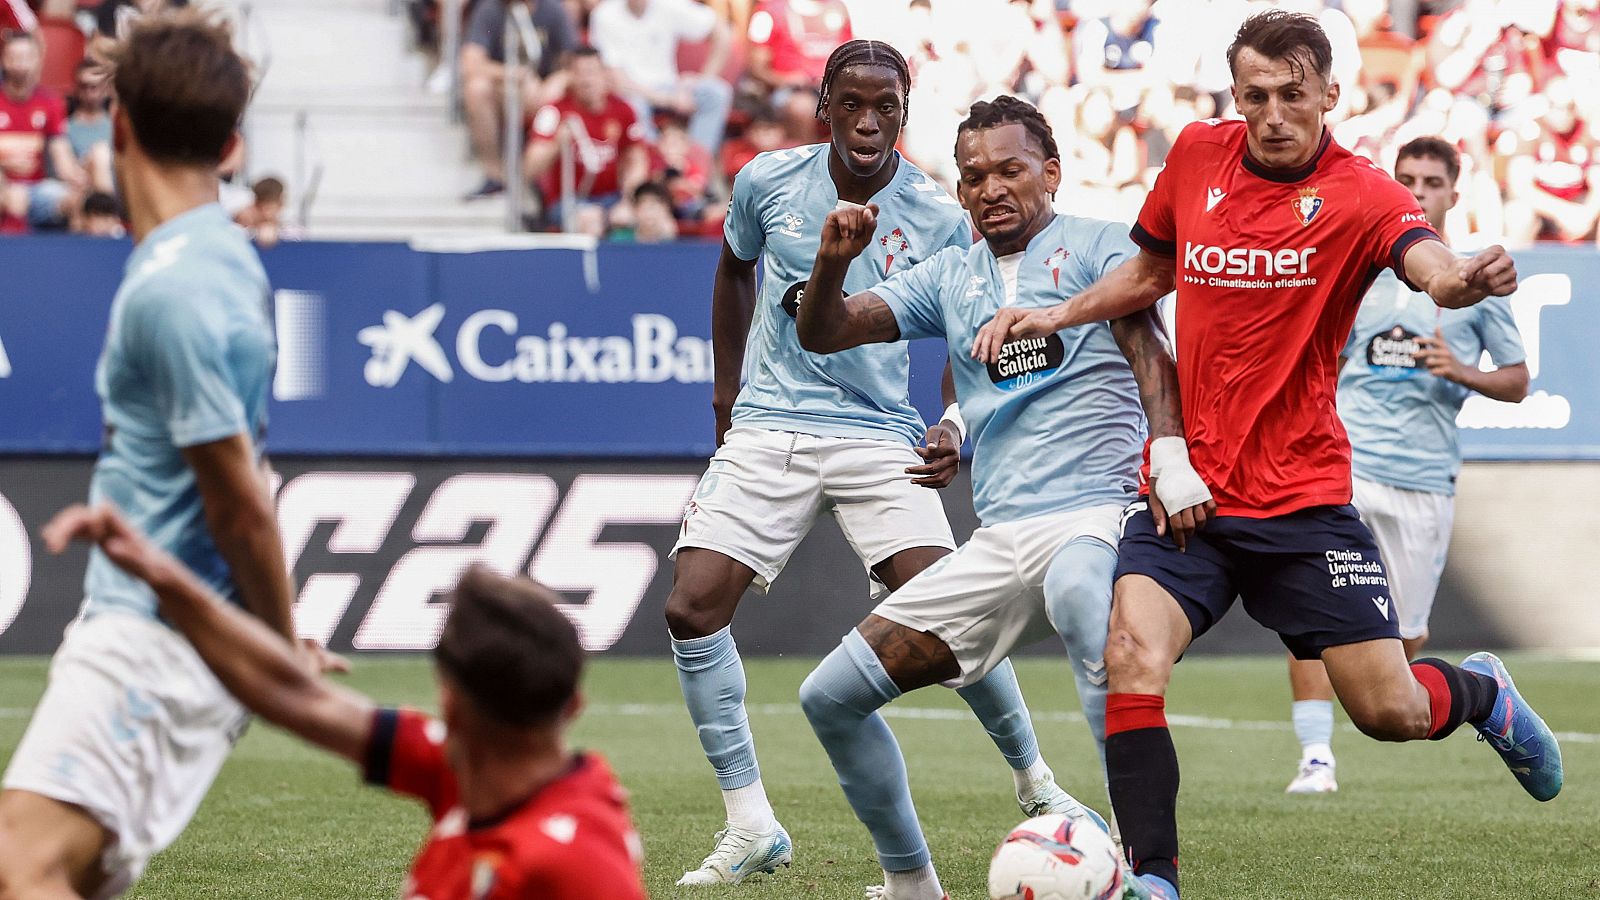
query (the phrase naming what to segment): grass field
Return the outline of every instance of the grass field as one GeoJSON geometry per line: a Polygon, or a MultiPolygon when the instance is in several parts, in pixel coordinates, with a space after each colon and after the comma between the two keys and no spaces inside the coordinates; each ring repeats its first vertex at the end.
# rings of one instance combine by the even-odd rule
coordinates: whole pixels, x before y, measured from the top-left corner
{"type": "MultiPolygon", "coordinates": [[[[1198,658],[1180,665],[1169,708],[1184,769],[1180,806],[1186,898],[1600,898],[1600,664],[1517,657],[1508,660],[1520,686],[1566,739],[1567,791],[1543,806],[1525,796],[1495,755],[1464,732],[1441,744],[1378,745],[1345,728],[1336,736],[1341,792],[1333,796],[1291,799],[1281,792],[1299,755],[1286,723],[1287,697],[1281,660],[1261,658],[1198,658]]],[[[191,827],[172,848],[154,860],[133,898],[392,898],[427,825],[421,809],[360,785],[351,767],[258,724],[236,750],[191,827]]],[[[708,852],[722,816],[717,789],[683,710],[671,664],[663,661],[602,660],[592,667],[587,684],[589,708],[576,732],[576,743],[605,752],[632,792],[635,815],[647,846],[647,885],[656,897],[715,895],[671,887],[678,874],[708,852]]],[[[738,891],[759,898],[856,898],[878,875],[866,833],[853,818],[793,698],[810,661],[749,661],[751,715],[768,790],[797,847],[795,867],[738,891]]],[[[1004,764],[952,693],[932,688],[897,702],[890,718],[907,756],[915,795],[944,882],[955,900],[981,899],[991,845],[1019,818],[1004,764]]],[[[1030,659],[1017,667],[1047,756],[1066,788],[1103,810],[1106,805],[1091,745],[1060,662],[1030,659]]],[[[359,659],[351,684],[386,701],[432,706],[431,672],[421,659],[359,659]]],[[[6,660],[0,667],[0,755],[7,759],[44,684],[44,660],[6,660]]]]}

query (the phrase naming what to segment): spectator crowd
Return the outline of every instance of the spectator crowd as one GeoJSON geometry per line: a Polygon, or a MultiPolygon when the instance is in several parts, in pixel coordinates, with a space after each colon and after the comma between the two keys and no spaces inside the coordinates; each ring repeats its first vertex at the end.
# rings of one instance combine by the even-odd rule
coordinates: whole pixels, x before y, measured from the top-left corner
{"type": "MultiPolygon", "coordinates": [[[[1600,170],[1591,123],[1600,124],[1600,0],[978,0],[473,0],[466,12],[461,70],[465,104],[486,178],[473,197],[497,195],[506,177],[498,155],[502,105],[498,69],[507,4],[526,4],[543,50],[524,86],[528,138],[522,173],[532,191],[529,226],[644,239],[717,235],[734,173],[756,153],[826,139],[813,115],[823,63],[836,45],[855,36],[887,41],[908,57],[914,81],[900,151],[950,187],[955,129],[973,101],[1011,92],[1035,103],[1051,121],[1061,147],[1066,181],[1056,200],[1061,211],[1132,221],[1178,131],[1197,118],[1233,115],[1225,50],[1240,21],[1265,5],[1317,15],[1333,44],[1342,100],[1329,121],[1338,141],[1389,169],[1396,149],[1414,136],[1440,134],[1463,153],[1462,196],[1448,227],[1456,244],[1595,241],[1600,212],[1600,170]],[[669,203],[674,227],[641,222],[653,219],[669,203]]],[[[419,22],[427,22],[436,0],[415,0],[419,22]]]]}

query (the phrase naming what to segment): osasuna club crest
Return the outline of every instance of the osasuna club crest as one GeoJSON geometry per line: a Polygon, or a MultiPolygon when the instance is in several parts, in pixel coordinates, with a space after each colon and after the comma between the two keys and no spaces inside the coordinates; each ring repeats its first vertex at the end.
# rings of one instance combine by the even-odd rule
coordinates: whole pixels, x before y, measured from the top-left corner
{"type": "Polygon", "coordinates": [[[1314,187],[1300,189],[1298,196],[1291,201],[1291,207],[1295,216],[1302,226],[1306,226],[1310,224],[1320,211],[1324,204],[1324,200],[1318,194],[1319,188],[1314,187]]]}
{"type": "Polygon", "coordinates": [[[909,243],[901,228],[897,227],[891,233],[880,238],[880,245],[886,250],[886,257],[884,269],[885,277],[889,273],[896,255],[908,251],[909,243]]]}

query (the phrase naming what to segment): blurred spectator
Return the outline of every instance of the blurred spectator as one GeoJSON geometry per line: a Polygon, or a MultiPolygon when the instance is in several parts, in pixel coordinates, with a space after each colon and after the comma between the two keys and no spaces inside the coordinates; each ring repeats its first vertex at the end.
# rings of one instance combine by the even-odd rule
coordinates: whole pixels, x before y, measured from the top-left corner
{"type": "Polygon", "coordinates": [[[17,230],[19,221],[36,228],[65,228],[86,187],[86,175],[76,159],[66,136],[65,106],[61,98],[37,84],[42,55],[38,39],[27,33],[14,33],[0,45],[0,158],[0,175],[5,183],[0,189],[0,215],[13,220],[11,230],[17,230]],[[47,178],[47,162],[58,178],[47,178]]]}
{"type": "Polygon", "coordinates": [[[596,6],[590,19],[590,39],[613,73],[618,91],[631,102],[652,137],[654,112],[667,111],[689,117],[689,133],[701,146],[714,153],[720,146],[731,106],[732,88],[718,75],[728,58],[730,31],[712,8],[690,0],[604,0],[596,6]],[[677,54],[680,43],[710,40],[710,48],[700,73],[683,74],[678,71],[677,54]]]}
{"type": "Polygon", "coordinates": [[[166,9],[183,7],[189,5],[189,0],[103,0],[94,11],[97,32],[101,36],[112,39],[117,39],[123,36],[134,21],[144,15],[156,13],[166,9]]]}
{"type": "Polygon", "coordinates": [[[1600,78],[1600,0],[1564,0],[1550,34],[1544,42],[1544,53],[1549,63],[1569,77],[1600,78]]]}
{"type": "Polygon", "coordinates": [[[538,66],[526,70],[521,91],[524,106],[536,109],[557,99],[564,91],[564,76],[557,75],[566,55],[580,46],[577,31],[564,6],[557,0],[476,0],[465,27],[460,55],[461,90],[474,154],[484,173],[484,181],[466,197],[470,200],[499,194],[504,191],[506,175],[502,150],[504,98],[505,31],[509,4],[520,4],[529,10],[534,32],[523,39],[539,43],[538,66]]]}
{"type": "Polygon", "coordinates": [[[656,150],[658,180],[667,187],[677,219],[697,220],[705,210],[713,167],[710,154],[688,136],[685,120],[680,117],[664,117],[656,150]]]}
{"type": "Polygon", "coordinates": [[[66,134],[74,156],[85,169],[92,190],[104,193],[113,193],[112,153],[111,149],[112,133],[109,79],[104,69],[86,58],[78,64],[75,75],[75,92],[67,102],[68,115],[66,134]]]}
{"type": "Polygon", "coordinates": [[[0,34],[13,31],[22,32],[32,32],[38,29],[38,18],[25,0],[0,0],[0,34]]]}
{"type": "Polygon", "coordinates": [[[112,194],[96,191],[87,195],[74,225],[74,232],[93,237],[120,238],[127,236],[118,202],[112,194]]]}
{"type": "Polygon", "coordinates": [[[575,208],[571,233],[590,236],[597,240],[604,239],[608,236],[609,228],[607,211],[596,204],[588,203],[582,203],[575,208]]]}
{"type": "Polygon", "coordinates": [[[631,199],[632,223],[619,228],[612,234],[615,239],[640,243],[661,243],[676,240],[679,232],[673,209],[671,194],[665,186],[656,182],[647,182],[636,189],[631,199]]]}
{"type": "Polygon", "coordinates": [[[235,215],[235,222],[246,229],[259,248],[270,249],[283,240],[297,240],[303,236],[300,230],[284,221],[285,201],[285,185],[281,179],[267,175],[251,184],[255,202],[235,215]]]}
{"type": "Polygon", "coordinates": [[[1541,89],[1544,64],[1540,41],[1552,33],[1558,0],[1469,0],[1439,21],[1430,39],[1429,54],[1434,81],[1461,96],[1474,99],[1499,120],[1541,89]]]}
{"type": "Polygon", "coordinates": [[[749,120],[740,135],[727,141],[724,145],[721,154],[721,170],[724,181],[730,183],[738,172],[758,154],[787,147],[786,134],[782,124],[774,111],[762,104],[752,112],[749,120]]]}
{"type": "Polygon", "coordinates": [[[1074,32],[1074,50],[1079,82],[1086,85],[1106,85],[1110,90],[1110,99],[1118,113],[1132,110],[1139,102],[1145,89],[1158,83],[1153,64],[1162,32],[1161,23],[1152,10],[1152,0],[1122,0],[1111,7],[1108,15],[1080,22],[1074,32]]]}
{"type": "Polygon", "coordinates": [[[540,109],[534,116],[524,160],[524,177],[541,193],[545,221],[552,222],[563,198],[560,165],[563,141],[572,149],[574,200],[587,200],[607,209],[629,194],[649,176],[648,146],[632,106],[610,91],[606,69],[597,49],[582,46],[571,54],[566,66],[567,92],[561,99],[540,109]]]}
{"type": "Polygon", "coordinates": [[[809,118],[816,102],[816,91],[829,56],[836,47],[854,38],[848,12],[842,0],[761,0],[750,20],[747,35],[750,46],[749,75],[766,90],[774,107],[786,114],[791,133],[799,130],[801,122],[809,118]]]}
{"type": "Polygon", "coordinates": [[[1600,217],[1600,168],[1595,157],[1600,147],[1588,123],[1580,119],[1571,83],[1564,77],[1551,78],[1538,102],[1544,109],[1535,119],[1501,135],[1496,145],[1497,153],[1506,159],[1507,226],[1511,239],[1525,241],[1543,239],[1567,242],[1590,241],[1596,237],[1596,224],[1600,217]]]}

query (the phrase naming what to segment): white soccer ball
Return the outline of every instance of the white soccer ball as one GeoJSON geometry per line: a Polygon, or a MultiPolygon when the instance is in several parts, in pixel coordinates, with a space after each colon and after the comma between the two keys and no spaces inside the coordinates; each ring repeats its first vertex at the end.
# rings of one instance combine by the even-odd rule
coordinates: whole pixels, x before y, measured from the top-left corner
{"type": "Polygon", "coordinates": [[[1124,879],[1117,849],[1108,835],[1091,823],[1076,821],[1059,814],[1029,819],[1014,828],[997,848],[991,863],[988,882],[990,900],[1112,900],[1120,897],[1124,887],[1124,879]]]}

